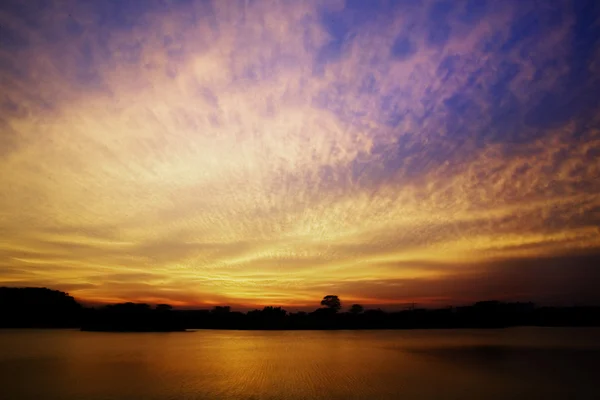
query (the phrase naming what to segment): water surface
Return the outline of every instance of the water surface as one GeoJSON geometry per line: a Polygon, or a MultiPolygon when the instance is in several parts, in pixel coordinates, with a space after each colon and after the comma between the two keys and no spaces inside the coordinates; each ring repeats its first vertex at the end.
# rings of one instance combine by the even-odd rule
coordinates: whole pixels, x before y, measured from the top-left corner
{"type": "Polygon", "coordinates": [[[515,328],[499,330],[325,331],[226,331],[210,330],[185,333],[100,333],[69,330],[0,330],[0,397],[7,399],[92,399],[113,400],[136,399],[510,399],[599,399],[600,391],[597,380],[600,363],[600,328],[515,328]]]}

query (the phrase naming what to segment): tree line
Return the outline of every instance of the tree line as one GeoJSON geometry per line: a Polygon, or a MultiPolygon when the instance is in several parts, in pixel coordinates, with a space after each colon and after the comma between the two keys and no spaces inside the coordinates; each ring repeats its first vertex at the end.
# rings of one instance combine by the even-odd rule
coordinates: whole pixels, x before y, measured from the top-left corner
{"type": "Polygon", "coordinates": [[[0,288],[0,328],[78,328],[97,331],[174,331],[190,329],[377,329],[452,328],[494,328],[529,325],[536,326],[600,326],[600,307],[536,307],[533,303],[488,301],[481,301],[469,306],[426,309],[413,306],[403,311],[388,312],[378,309],[365,309],[361,304],[351,304],[344,312],[341,299],[336,295],[326,295],[320,302],[320,307],[311,312],[289,312],[281,307],[268,306],[246,312],[232,311],[230,306],[217,306],[209,310],[177,310],[167,304],[122,303],[93,308],[84,307],[66,293],[45,288],[0,288]]]}

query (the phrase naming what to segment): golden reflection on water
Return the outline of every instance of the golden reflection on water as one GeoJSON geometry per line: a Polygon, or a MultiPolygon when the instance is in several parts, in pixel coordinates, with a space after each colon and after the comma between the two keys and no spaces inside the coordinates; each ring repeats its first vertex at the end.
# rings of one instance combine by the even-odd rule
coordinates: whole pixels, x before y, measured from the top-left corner
{"type": "Polygon", "coordinates": [[[593,373],[600,353],[600,329],[558,329],[520,328],[504,330],[472,331],[464,330],[442,331],[201,331],[186,333],[155,333],[133,334],[68,331],[0,330],[0,386],[7,399],[203,399],[437,399],[599,398],[593,373]]]}

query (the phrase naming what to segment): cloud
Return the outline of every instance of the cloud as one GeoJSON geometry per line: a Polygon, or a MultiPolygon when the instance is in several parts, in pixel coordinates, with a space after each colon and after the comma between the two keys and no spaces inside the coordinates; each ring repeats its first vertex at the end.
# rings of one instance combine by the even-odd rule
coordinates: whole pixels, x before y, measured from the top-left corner
{"type": "Polygon", "coordinates": [[[468,304],[476,301],[488,299],[515,301],[527,301],[535,298],[543,304],[598,304],[600,299],[592,288],[594,279],[598,278],[597,264],[600,259],[597,252],[577,255],[569,254],[555,257],[502,259],[476,265],[465,265],[448,268],[450,275],[418,277],[406,279],[380,279],[339,282],[334,284],[326,289],[337,291],[343,297],[356,299],[368,304],[390,306],[409,303],[445,305],[468,304]]]}
{"type": "MultiPolygon", "coordinates": [[[[147,2],[75,2],[7,3],[0,11],[3,29],[0,71],[4,92],[0,105],[0,230],[7,240],[0,245],[0,254],[9,264],[0,279],[15,284],[51,283],[70,285],[76,294],[87,299],[150,298],[154,289],[162,301],[199,302],[204,300],[251,304],[262,300],[303,303],[344,281],[355,281],[343,295],[373,299],[372,281],[392,283],[408,279],[421,299],[438,297],[423,286],[436,275],[439,288],[466,263],[496,274],[492,260],[549,257],[594,250],[600,245],[599,217],[600,133],[596,99],[598,53],[587,11],[564,1],[551,4],[474,2],[385,3],[337,2],[147,2]]],[[[492,295],[510,295],[510,288],[486,286],[492,295]]],[[[541,286],[534,286],[531,297],[548,295],[541,286]]],[[[465,290],[480,284],[466,279],[459,286],[465,290]]],[[[449,301],[461,292],[446,290],[449,301]]]]}

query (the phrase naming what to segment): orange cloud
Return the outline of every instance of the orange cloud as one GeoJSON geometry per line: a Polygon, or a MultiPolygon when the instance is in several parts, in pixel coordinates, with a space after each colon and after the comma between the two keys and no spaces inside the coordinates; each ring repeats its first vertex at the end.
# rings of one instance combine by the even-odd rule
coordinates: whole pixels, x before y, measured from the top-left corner
{"type": "MultiPolygon", "coordinates": [[[[13,18],[9,29],[26,44],[4,49],[0,55],[6,102],[2,109],[0,144],[0,231],[5,239],[0,245],[0,283],[14,285],[40,284],[68,289],[77,297],[99,301],[133,299],[190,304],[229,302],[236,304],[309,304],[336,287],[346,297],[372,303],[461,299],[461,290],[476,292],[477,280],[458,279],[456,289],[448,290],[452,277],[464,277],[464,265],[477,265],[478,275],[499,258],[520,260],[591,251],[599,247],[600,138],[597,117],[586,119],[567,110],[568,118],[535,124],[546,92],[564,93],[563,82],[573,70],[568,43],[575,17],[568,15],[558,23],[542,20],[548,30],[517,41],[511,37],[527,9],[501,5],[474,24],[464,19],[465,7],[457,5],[446,17],[448,34],[439,36],[431,25],[427,7],[378,13],[365,21],[346,7],[311,3],[216,2],[145,10],[120,25],[98,20],[93,6],[74,3],[72,12],[57,3],[42,14],[39,30],[13,18]],[[404,295],[397,281],[410,286],[410,294],[404,295]]],[[[489,288],[490,297],[516,294],[509,286],[489,288]]],[[[533,297],[548,297],[542,286],[528,292],[533,297]]]]}

